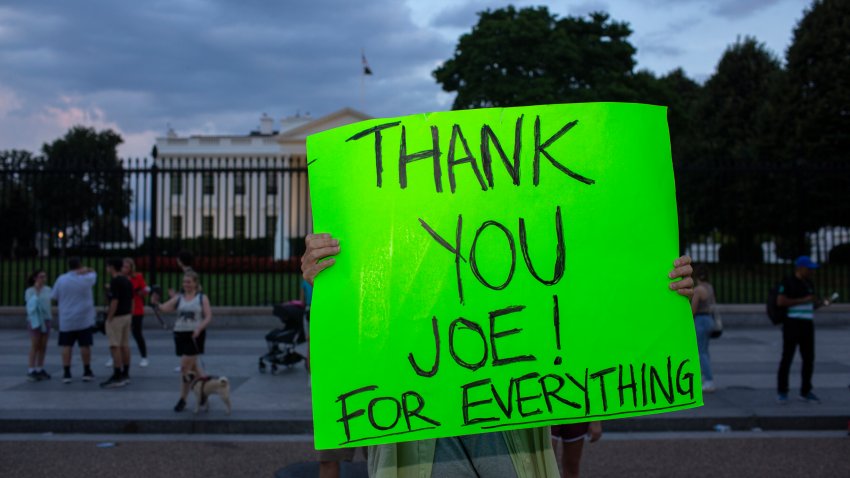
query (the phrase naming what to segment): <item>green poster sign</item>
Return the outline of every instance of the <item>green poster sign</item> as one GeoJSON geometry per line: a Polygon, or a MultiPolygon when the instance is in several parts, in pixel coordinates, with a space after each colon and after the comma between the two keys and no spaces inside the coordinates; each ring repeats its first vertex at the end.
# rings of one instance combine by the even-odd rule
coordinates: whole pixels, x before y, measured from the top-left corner
{"type": "Polygon", "coordinates": [[[310,136],[307,141],[314,231],[331,233],[340,240],[341,251],[334,266],[317,276],[311,316],[311,353],[315,442],[318,449],[374,444],[675,411],[702,405],[695,337],[688,301],[668,289],[667,275],[678,252],[675,192],[665,108],[638,104],[592,103],[450,112],[363,121],[310,136]]]}

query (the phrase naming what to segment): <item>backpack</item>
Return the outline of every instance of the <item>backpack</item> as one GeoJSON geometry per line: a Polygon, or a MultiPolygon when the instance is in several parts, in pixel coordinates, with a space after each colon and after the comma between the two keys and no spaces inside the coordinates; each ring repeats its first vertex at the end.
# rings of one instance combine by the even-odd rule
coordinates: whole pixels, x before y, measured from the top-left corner
{"type": "Polygon", "coordinates": [[[787,307],[781,307],[777,305],[777,301],[779,294],[779,290],[782,284],[778,283],[773,286],[769,291],[766,306],[767,314],[772,324],[779,325],[783,323],[788,317],[788,311],[787,307]]]}

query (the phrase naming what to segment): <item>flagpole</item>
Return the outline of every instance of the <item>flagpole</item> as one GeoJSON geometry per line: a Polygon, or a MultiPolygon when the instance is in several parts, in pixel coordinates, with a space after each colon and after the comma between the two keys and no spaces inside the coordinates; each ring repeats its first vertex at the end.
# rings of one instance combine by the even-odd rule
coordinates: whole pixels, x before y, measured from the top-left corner
{"type": "Polygon", "coordinates": [[[365,56],[365,48],[361,48],[361,60],[363,68],[361,69],[360,82],[360,111],[365,111],[365,84],[366,70],[367,66],[365,56]]]}

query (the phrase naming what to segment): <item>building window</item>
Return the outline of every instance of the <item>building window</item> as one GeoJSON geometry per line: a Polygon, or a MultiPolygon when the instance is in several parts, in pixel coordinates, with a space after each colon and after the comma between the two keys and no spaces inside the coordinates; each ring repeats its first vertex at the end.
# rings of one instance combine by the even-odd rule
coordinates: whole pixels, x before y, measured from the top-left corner
{"type": "Polygon", "coordinates": [[[276,235],[277,227],[278,215],[270,215],[266,217],[266,236],[272,238],[276,235]]]}
{"type": "Polygon", "coordinates": [[[214,220],[213,216],[203,216],[202,221],[202,235],[206,237],[212,237],[214,233],[214,220]]]}
{"type": "Polygon", "coordinates": [[[172,195],[183,195],[183,180],[182,174],[178,173],[170,173],[170,189],[172,195]]]}
{"type": "Polygon", "coordinates": [[[234,217],[234,237],[240,239],[245,238],[246,224],[245,215],[238,215],[234,217]]]}
{"type": "Polygon", "coordinates": [[[182,237],[183,225],[183,220],[182,216],[171,216],[171,228],[170,232],[172,238],[178,238],[178,239],[182,237]]]}
{"type": "Polygon", "coordinates": [[[245,195],[245,173],[241,172],[237,172],[234,176],[234,195],[245,195]]]}
{"type": "Polygon", "coordinates": [[[275,172],[267,173],[267,180],[266,185],[267,195],[274,195],[278,194],[278,174],[275,172]]]}
{"type": "Polygon", "coordinates": [[[211,195],[215,193],[214,181],[214,177],[212,173],[203,173],[202,178],[202,184],[203,194],[207,195],[211,195]]]}

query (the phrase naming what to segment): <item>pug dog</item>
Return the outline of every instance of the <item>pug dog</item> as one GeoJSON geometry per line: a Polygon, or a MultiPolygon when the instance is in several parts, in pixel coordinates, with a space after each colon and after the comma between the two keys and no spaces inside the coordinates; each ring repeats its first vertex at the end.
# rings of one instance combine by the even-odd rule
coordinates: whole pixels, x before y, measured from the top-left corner
{"type": "Polygon", "coordinates": [[[188,372],[187,377],[190,384],[190,388],[195,396],[195,408],[194,413],[198,413],[202,407],[206,413],[209,409],[209,397],[214,394],[219,395],[226,407],[226,414],[230,415],[231,411],[230,390],[230,386],[227,377],[219,377],[213,376],[203,377],[199,377],[193,372],[188,372]]]}

